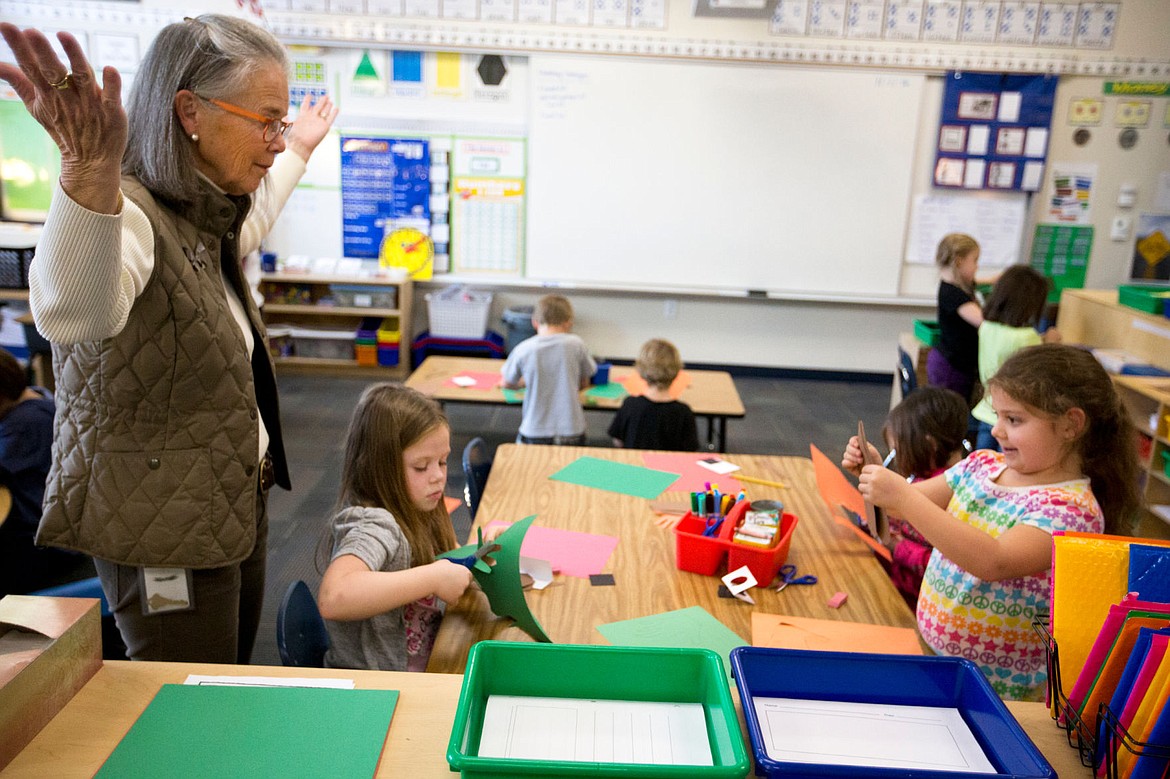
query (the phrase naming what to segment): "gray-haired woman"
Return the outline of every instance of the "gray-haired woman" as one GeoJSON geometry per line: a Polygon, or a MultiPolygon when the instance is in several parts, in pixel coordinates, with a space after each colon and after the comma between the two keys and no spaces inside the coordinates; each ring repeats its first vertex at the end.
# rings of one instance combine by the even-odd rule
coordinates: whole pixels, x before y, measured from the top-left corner
{"type": "Polygon", "coordinates": [[[265,330],[242,275],[241,260],[268,232],[337,113],[329,99],[303,103],[294,127],[284,121],[288,108],[287,54],[276,39],[252,23],[225,16],[207,15],[170,25],[160,32],[141,63],[127,111],[122,109],[119,72],[104,67],[99,84],[74,36],[57,33],[70,65],[60,62],[43,33],[0,24],[18,65],[0,63],[0,72],[61,150],[61,175],[30,272],[30,301],[38,327],[53,343],[57,393],[54,454],[37,542],[92,554],[131,659],[247,663],[253,647],[263,595],[267,532],[266,491],[274,483],[289,488],[273,366],[265,346],[265,330]]]}

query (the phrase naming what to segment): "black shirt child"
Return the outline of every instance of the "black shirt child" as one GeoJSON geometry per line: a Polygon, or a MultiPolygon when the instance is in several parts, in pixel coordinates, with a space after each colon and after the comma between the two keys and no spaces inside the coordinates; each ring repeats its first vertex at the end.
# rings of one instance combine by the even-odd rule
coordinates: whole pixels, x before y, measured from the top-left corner
{"type": "Polygon", "coordinates": [[[608,429],[609,436],[622,441],[625,448],[652,449],[675,451],[698,451],[699,445],[695,417],[690,407],[681,401],[656,402],[641,396],[626,397],[608,429]]]}

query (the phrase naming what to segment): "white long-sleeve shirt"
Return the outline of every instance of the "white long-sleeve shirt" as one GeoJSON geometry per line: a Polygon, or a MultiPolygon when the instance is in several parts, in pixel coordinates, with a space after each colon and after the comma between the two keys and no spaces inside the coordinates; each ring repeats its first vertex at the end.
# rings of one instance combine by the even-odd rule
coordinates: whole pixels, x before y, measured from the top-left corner
{"type": "MultiPolygon", "coordinates": [[[[154,263],[154,233],[145,213],[127,198],[123,198],[122,214],[110,215],[93,212],[76,203],[58,183],[29,274],[30,305],[38,330],[50,341],[62,343],[97,341],[117,335],[124,327],[133,304],[152,276],[154,263]]],[[[239,248],[240,258],[257,249],[273,225],[306,168],[306,162],[294,152],[280,154],[253,197],[252,207],[240,230],[239,248]]],[[[244,337],[250,359],[255,345],[252,330],[244,309],[231,284],[222,278],[227,301],[244,337]]],[[[266,452],[269,437],[261,419],[259,427],[259,449],[261,456],[266,452]]]]}

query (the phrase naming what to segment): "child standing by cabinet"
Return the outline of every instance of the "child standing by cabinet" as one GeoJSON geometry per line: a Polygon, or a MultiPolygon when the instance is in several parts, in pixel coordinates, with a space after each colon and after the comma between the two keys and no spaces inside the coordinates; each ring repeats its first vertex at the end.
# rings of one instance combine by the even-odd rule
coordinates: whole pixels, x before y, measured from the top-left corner
{"type": "MultiPolygon", "coordinates": [[[[1029,266],[1016,265],[1006,269],[995,285],[983,309],[984,320],[978,330],[979,378],[985,384],[1008,357],[1020,349],[1042,343],[1060,343],[1060,332],[1054,327],[1048,328],[1042,336],[1036,329],[1045,307],[1049,288],[1049,280],[1029,266]]],[[[985,395],[971,412],[978,424],[975,448],[998,450],[999,446],[991,431],[996,420],[989,396],[985,395]]]]}
{"type": "Polygon", "coordinates": [[[929,352],[927,360],[927,375],[930,385],[954,390],[970,404],[978,372],[978,329],[983,320],[982,310],[975,293],[975,278],[980,252],[979,244],[970,236],[959,232],[945,235],[937,246],[936,261],[941,276],[937,295],[939,336],[937,345],[929,352]]]}

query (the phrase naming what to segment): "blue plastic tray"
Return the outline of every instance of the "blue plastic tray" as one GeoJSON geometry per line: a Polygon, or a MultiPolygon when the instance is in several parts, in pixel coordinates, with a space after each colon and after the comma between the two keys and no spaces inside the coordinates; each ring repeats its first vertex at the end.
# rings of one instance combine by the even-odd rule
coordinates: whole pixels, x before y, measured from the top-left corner
{"type": "Polygon", "coordinates": [[[1034,745],[974,664],[957,658],[829,652],[737,647],[730,654],[733,676],[737,681],[758,775],[787,779],[845,777],[879,779],[1055,779],[1058,775],[1034,745]],[[864,767],[778,761],[768,757],[753,698],[770,697],[958,708],[997,773],[979,774],[970,772],[864,767]]]}

